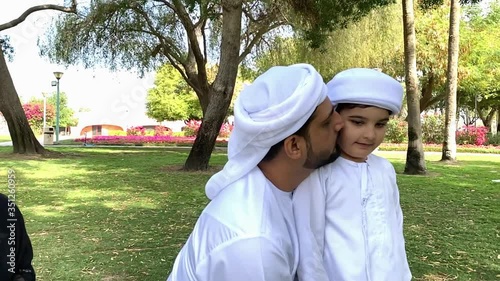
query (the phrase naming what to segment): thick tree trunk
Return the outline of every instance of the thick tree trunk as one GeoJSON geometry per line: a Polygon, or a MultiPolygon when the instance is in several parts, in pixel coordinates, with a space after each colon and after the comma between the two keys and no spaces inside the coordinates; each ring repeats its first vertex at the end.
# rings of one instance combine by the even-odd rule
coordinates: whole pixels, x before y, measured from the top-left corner
{"type": "Polygon", "coordinates": [[[422,132],[420,116],[420,99],[418,91],[418,82],[416,66],[416,52],[415,48],[416,42],[414,21],[413,4],[413,0],[403,0],[403,12],[405,59],[405,79],[407,95],[408,115],[408,144],[406,162],[404,174],[426,174],[426,170],[424,154],[422,142],[422,132]]]}
{"type": "Polygon", "coordinates": [[[21,154],[46,154],[48,152],[37,140],[29,124],[16,91],[11,77],[2,51],[0,49],[0,111],[3,115],[7,123],[13,144],[13,152],[21,154]]]}
{"type": "Polygon", "coordinates": [[[446,98],[445,121],[445,130],[441,161],[456,161],[456,121],[457,99],[457,84],[458,62],[459,40],[460,3],[459,0],[452,0],[450,7],[449,35],[448,54],[447,82],[446,85],[446,98]]]}
{"type": "Polygon", "coordinates": [[[242,0],[222,0],[223,12],[223,20],[220,59],[218,72],[214,82],[210,88],[208,105],[204,115],[203,120],[195,141],[188,157],[184,165],[184,170],[207,170],[211,154],[215,145],[216,140],[230,104],[234,89],[239,63],[240,41],[242,10],[242,0]]]}

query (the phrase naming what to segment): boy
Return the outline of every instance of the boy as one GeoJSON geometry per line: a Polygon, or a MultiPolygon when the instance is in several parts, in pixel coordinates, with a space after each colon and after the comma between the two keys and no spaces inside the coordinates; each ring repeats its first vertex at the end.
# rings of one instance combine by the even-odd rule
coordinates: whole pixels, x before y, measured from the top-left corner
{"type": "Polygon", "coordinates": [[[403,233],[403,217],[399,202],[399,195],[394,167],[387,160],[371,154],[383,141],[390,116],[400,112],[403,94],[403,89],[399,82],[384,73],[371,69],[354,68],[339,73],[328,84],[328,95],[343,119],[345,125],[339,134],[337,143],[342,156],[334,162],[317,170],[300,185],[293,195],[294,211],[298,233],[300,250],[298,273],[299,280],[362,281],[404,281],[412,279],[407,261],[403,233]]]}

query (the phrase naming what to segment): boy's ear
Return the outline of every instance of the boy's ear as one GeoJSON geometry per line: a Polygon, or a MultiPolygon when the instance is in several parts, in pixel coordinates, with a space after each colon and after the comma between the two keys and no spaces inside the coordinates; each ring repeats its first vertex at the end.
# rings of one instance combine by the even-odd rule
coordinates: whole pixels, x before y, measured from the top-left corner
{"type": "Polygon", "coordinates": [[[304,137],[297,135],[292,135],[285,139],[283,149],[284,153],[290,158],[294,160],[300,159],[306,153],[307,147],[304,137]]]}

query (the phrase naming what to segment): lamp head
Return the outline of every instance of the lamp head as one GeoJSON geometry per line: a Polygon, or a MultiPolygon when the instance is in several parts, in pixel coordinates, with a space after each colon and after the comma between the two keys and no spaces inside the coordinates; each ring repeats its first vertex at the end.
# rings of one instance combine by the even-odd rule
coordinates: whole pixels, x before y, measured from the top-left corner
{"type": "Polygon", "coordinates": [[[61,79],[61,78],[63,74],[63,72],[53,72],[54,75],[57,80],[61,79]]]}

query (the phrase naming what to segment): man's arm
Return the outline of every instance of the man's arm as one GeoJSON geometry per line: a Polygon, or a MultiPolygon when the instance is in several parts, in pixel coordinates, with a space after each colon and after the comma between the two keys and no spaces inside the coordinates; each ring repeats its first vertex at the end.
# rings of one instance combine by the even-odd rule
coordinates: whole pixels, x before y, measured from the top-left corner
{"type": "Polygon", "coordinates": [[[197,265],[195,274],[198,281],[232,281],[236,280],[243,281],[293,281],[293,277],[291,273],[293,266],[293,262],[288,259],[283,248],[267,238],[258,236],[260,237],[255,237],[243,238],[229,241],[221,245],[215,249],[201,262],[197,265]]]}

